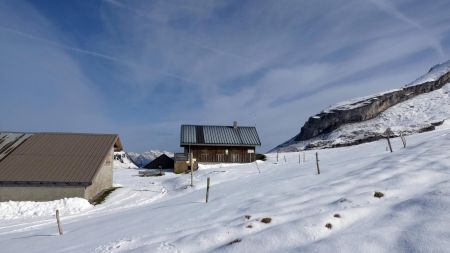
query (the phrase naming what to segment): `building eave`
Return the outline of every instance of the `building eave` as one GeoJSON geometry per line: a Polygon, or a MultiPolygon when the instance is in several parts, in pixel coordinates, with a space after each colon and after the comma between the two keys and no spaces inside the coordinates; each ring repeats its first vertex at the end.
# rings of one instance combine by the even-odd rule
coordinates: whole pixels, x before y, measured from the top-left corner
{"type": "Polygon", "coordinates": [[[179,146],[181,147],[198,146],[215,146],[232,147],[254,147],[261,146],[261,144],[245,144],[247,145],[239,144],[201,144],[187,143],[183,143],[179,146]]]}

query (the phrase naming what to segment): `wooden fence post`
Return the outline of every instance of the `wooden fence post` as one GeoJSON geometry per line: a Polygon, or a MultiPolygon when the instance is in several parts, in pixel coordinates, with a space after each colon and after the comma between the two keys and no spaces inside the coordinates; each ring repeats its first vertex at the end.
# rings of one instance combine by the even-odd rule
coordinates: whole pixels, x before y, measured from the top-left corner
{"type": "Polygon", "coordinates": [[[390,140],[390,136],[392,132],[390,128],[387,128],[385,132],[385,133],[387,140],[390,152],[392,153],[393,152],[390,140]]]}
{"type": "Polygon", "coordinates": [[[390,140],[389,136],[388,135],[387,140],[390,152],[392,153],[393,152],[390,140]]]}
{"type": "Polygon", "coordinates": [[[207,178],[207,182],[206,197],[206,203],[208,203],[209,194],[210,182],[210,177],[207,178]]]}
{"type": "Polygon", "coordinates": [[[278,164],[279,152],[277,149],[277,157],[276,155],[277,162],[278,164]]]}
{"type": "Polygon", "coordinates": [[[190,150],[189,157],[190,173],[191,182],[190,186],[192,187],[194,186],[193,179],[193,170],[194,168],[192,156],[193,156],[192,152],[190,150]]]}
{"type": "Polygon", "coordinates": [[[317,171],[319,175],[320,173],[319,163],[318,152],[316,152],[316,153],[316,161],[317,171]]]}
{"type": "Polygon", "coordinates": [[[56,213],[56,217],[58,228],[59,234],[62,235],[63,235],[63,232],[60,220],[59,211],[57,208],[56,213]]]}
{"type": "Polygon", "coordinates": [[[285,164],[287,162],[286,157],[287,156],[284,156],[285,164]]]}
{"type": "Polygon", "coordinates": [[[261,173],[259,166],[257,163],[256,159],[255,161],[255,164],[258,170],[259,174],[261,173]]]}
{"type": "Polygon", "coordinates": [[[406,140],[401,131],[400,134],[400,135],[404,148],[406,148],[406,140]]]}
{"type": "Polygon", "coordinates": [[[298,159],[300,165],[301,163],[301,152],[299,152],[299,161],[298,159]]]}
{"type": "Polygon", "coordinates": [[[306,157],[305,153],[307,152],[303,152],[303,163],[307,162],[306,161],[306,157]]]}

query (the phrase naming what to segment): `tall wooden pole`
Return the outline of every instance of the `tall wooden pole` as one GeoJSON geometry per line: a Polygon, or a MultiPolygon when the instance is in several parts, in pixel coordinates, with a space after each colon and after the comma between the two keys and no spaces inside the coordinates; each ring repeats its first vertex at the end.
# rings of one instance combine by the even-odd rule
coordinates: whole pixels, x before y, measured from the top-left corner
{"type": "Polygon", "coordinates": [[[56,213],[56,217],[58,228],[59,234],[62,235],[63,235],[63,231],[60,220],[59,210],[57,208],[56,213]]]}
{"type": "Polygon", "coordinates": [[[390,140],[390,138],[391,137],[387,136],[387,140],[390,152],[392,153],[393,152],[390,140]]]}
{"type": "Polygon", "coordinates": [[[320,173],[319,163],[318,152],[316,152],[316,153],[316,161],[317,171],[319,175],[320,173]]]}
{"type": "Polygon", "coordinates": [[[306,161],[306,157],[305,153],[307,152],[303,152],[303,163],[307,162],[306,161]]]}
{"type": "Polygon", "coordinates": [[[206,203],[208,203],[209,192],[210,184],[210,177],[207,178],[207,182],[206,197],[206,203]]]}
{"type": "Polygon", "coordinates": [[[193,187],[194,186],[193,181],[193,167],[192,158],[192,154],[190,144],[189,147],[189,160],[191,172],[190,175],[191,173],[191,187],[193,187]]]}

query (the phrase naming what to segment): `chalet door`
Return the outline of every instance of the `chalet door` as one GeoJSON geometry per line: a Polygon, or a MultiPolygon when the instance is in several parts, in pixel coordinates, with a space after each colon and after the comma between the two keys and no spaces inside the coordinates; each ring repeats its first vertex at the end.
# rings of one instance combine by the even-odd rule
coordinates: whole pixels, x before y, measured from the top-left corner
{"type": "Polygon", "coordinates": [[[231,158],[232,162],[231,160],[232,163],[237,163],[241,162],[240,155],[241,154],[232,154],[231,158]]]}

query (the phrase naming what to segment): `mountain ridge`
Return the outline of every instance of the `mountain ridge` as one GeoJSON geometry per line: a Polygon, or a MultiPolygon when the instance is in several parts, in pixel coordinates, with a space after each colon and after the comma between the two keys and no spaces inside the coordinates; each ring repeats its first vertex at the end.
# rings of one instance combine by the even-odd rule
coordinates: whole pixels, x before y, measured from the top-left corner
{"type": "MultiPolygon", "coordinates": [[[[360,124],[378,118],[381,114],[389,123],[390,121],[383,113],[391,108],[420,96],[444,89],[444,94],[438,94],[430,95],[430,99],[441,99],[444,103],[448,101],[448,96],[445,95],[447,91],[446,85],[450,82],[450,61],[433,66],[426,74],[399,89],[390,90],[373,95],[342,102],[327,108],[321,112],[309,118],[303,126],[298,134],[289,140],[277,146],[269,152],[280,151],[293,151],[317,148],[325,148],[358,144],[383,138],[383,134],[378,128],[376,132],[370,130],[371,125],[364,135],[365,129],[360,127],[357,133],[350,133],[349,129],[340,135],[335,133],[349,127],[345,127],[354,124],[360,124]]],[[[439,116],[434,119],[423,117],[414,122],[408,118],[408,126],[398,121],[393,124],[386,124],[380,123],[386,128],[390,127],[397,128],[393,135],[399,135],[403,130],[405,134],[432,130],[450,115],[440,111],[439,116]],[[416,127],[407,127],[415,123],[416,127]]],[[[423,98],[417,100],[423,110],[427,110],[426,102],[423,98]]],[[[402,113],[408,115],[408,110],[400,105],[402,113]]],[[[435,103],[434,105],[439,112],[439,103],[435,103]]],[[[393,117],[403,117],[391,112],[393,117]]],[[[412,109],[415,105],[410,105],[412,109]]],[[[419,113],[421,111],[413,111],[419,113]]]]}

